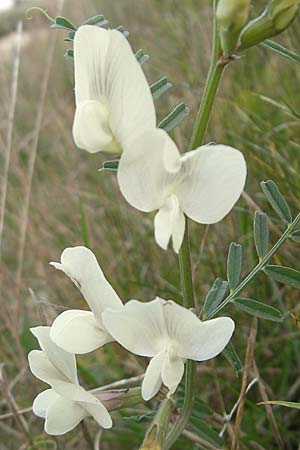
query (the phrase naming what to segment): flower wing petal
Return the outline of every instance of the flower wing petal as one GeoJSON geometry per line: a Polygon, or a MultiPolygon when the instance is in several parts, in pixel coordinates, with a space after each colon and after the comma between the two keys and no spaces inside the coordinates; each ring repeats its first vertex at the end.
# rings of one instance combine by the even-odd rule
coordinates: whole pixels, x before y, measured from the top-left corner
{"type": "Polygon", "coordinates": [[[98,404],[85,404],[84,407],[88,412],[97,422],[99,425],[106,429],[108,429],[112,427],[112,421],[111,417],[109,413],[105,407],[100,401],[98,404]]]}
{"type": "Polygon", "coordinates": [[[237,201],[243,190],[246,178],[246,164],[242,153],[235,149],[224,145],[211,145],[202,147],[194,151],[186,153],[182,159],[183,170],[186,175],[178,190],[178,195],[181,206],[183,210],[189,217],[197,222],[205,224],[217,223],[227,215],[237,201]]]}
{"type": "Polygon", "coordinates": [[[229,317],[223,317],[205,321],[201,321],[193,312],[171,301],[167,301],[163,310],[170,341],[174,343],[174,350],[177,356],[183,358],[198,361],[203,361],[213,358],[223,351],[232,336],[234,329],[234,322],[229,317]]]}
{"type": "Polygon", "coordinates": [[[76,362],[75,356],[59,347],[50,339],[50,327],[44,326],[40,326],[29,329],[32,333],[38,340],[41,349],[45,352],[44,356],[32,356],[41,362],[44,360],[44,364],[47,364],[45,360],[47,358],[49,362],[58,373],[60,373],[60,379],[65,379],[65,381],[69,381],[76,384],[78,383],[77,373],[76,362]]]}
{"type": "Polygon", "coordinates": [[[88,416],[87,412],[79,403],[72,401],[66,399],[62,397],[58,397],[55,401],[51,403],[47,411],[45,425],[45,431],[50,435],[61,435],[66,433],[70,431],[78,425],[82,420],[88,416]]]}
{"type": "Polygon", "coordinates": [[[116,154],[120,153],[120,148],[116,143],[109,127],[109,112],[107,107],[100,102],[95,100],[88,100],[80,103],[76,108],[72,131],[75,144],[78,148],[88,151],[90,153],[95,153],[101,151],[116,154]]]}
{"type": "Polygon", "coordinates": [[[177,357],[170,352],[165,360],[162,369],[162,380],[165,386],[167,386],[169,390],[169,395],[172,395],[176,390],[182,379],[184,372],[184,363],[182,358],[177,357]]]}
{"type": "Polygon", "coordinates": [[[160,298],[147,303],[143,303],[133,300],[129,301],[121,310],[105,310],[102,316],[105,326],[111,335],[125,348],[133,353],[142,356],[154,357],[161,349],[161,343],[165,336],[164,318],[162,312],[160,298]]]}
{"type": "Polygon", "coordinates": [[[156,241],[160,247],[166,250],[171,236],[173,241],[173,247],[175,252],[178,253],[181,246],[184,234],[185,228],[185,219],[182,211],[181,211],[177,197],[175,195],[171,195],[164,204],[159,210],[155,217],[154,225],[155,229],[155,237],[156,241]]]}
{"type": "Polygon", "coordinates": [[[101,269],[93,252],[87,248],[79,245],[78,247],[66,248],[61,255],[61,263],[50,263],[56,268],[65,272],[79,289],[93,312],[101,327],[102,321],[101,316],[104,309],[108,308],[119,309],[122,307],[122,302],[112,287],[106,279],[101,269]]]}
{"type": "Polygon", "coordinates": [[[189,340],[190,345],[184,349],[182,349],[181,356],[190,359],[197,361],[204,361],[216,357],[222,352],[229,342],[233,334],[235,326],[233,320],[228,317],[221,317],[218,318],[199,323],[197,329],[194,329],[195,335],[191,336],[189,340]]]}
{"type": "Polygon", "coordinates": [[[44,351],[34,350],[29,353],[28,358],[30,369],[34,376],[50,385],[57,394],[74,401],[82,401],[92,403],[98,403],[98,400],[76,383],[69,382],[67,378],[62,373],[57,370],[47,357],[44,351]]]}
{"type": "Polygon", "coordinates": [[[37,396],[34,400],[32,408],[35,415],[39,417],[46,418],[46,414],[49,407],[51,403],[59,397],[59,395],[52,389],[48,389],[37,395],[37,396]]]}
{"type": "Polygon", "coordinates": [[[160,208],[173,191],[174,184],[180,171],[181,163],[179,152],[175,144],[164,130],[156,129],[143,132],[126,148],[120,160],[117,176],[121,192],[127,201],[134,207],[145,212],[149,212],[160,208]]]}
{"type": "Polygon", "coordinates": [[[107,343],[113,340],[106,330],[101,329],[92,312],[79,310],[68,310],[60,314],[54,321],[50,330],[50,336],[54,343],[68,352],[76,354],[84,354],[93,351],[107,343]]]}
{"type": "Polygon", "coordinates": [[[145,401],[147,401],[154,397],[158,392],[162,384],[162,378],[161,374],[162,372],[162,368],[167,357],[166,351],[162,351],[150,360],[149,364],[146,371],[145,376],[142,383],[142,396],[145,401]]]}

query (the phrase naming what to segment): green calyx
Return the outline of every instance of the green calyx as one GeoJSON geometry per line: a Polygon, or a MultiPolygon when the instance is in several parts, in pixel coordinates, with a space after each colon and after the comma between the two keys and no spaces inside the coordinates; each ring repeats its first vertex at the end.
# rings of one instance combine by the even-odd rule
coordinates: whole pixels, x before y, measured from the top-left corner
{"type": "Polygon", "coordinates": [[[271,0],[271,1],[263,13],[257,18],[253,20],[246,26],[241,35],[240,50],[244,50],[255,45],[280,33],[290,26],[290,25],[296,17],[299,9],[300,0],[271,0]]]}
{"type": "Polygon", "coordinates": [[[220,0],[217,7],[216,14],[220,34],[221,46],[225,56],[229,56],[238,46],[240,33],[243,28],[246,24],[249,18],[250,10],[250,0],[220,0]]]}

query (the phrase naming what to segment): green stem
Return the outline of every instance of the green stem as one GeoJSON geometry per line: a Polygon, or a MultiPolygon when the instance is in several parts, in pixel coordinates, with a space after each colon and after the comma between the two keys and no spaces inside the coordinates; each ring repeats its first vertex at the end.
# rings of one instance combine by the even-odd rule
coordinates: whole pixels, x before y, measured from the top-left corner
{"type": "MultiPolygon", "coordinates": [[[[218,31],[215,17],[214,19],[214,25],[212,54],[210,67],[201,102],[194,127],[189,148],[191,150],[201,145],[204,138],[213,105],[222,76],[226,64],[219,64],[220,51],[218,31]]],[[[177,440],[188,423],[192,413],[195,394],[195,389],[196,367],[195,362],[188,360],[186,364],[185,379],[185,394],[183,406],[180,417],[174,425],[167,438],[165,446],[165,450],[169,450],[177,440]]],[[[192,278],[188,224],[188,219],[186,216],[186,224],[184,238],[179,254],[179,262],[183,299],[183,306],[187,308],[192,308],[195,306],[194,301],[193,282],[192,278]]],[[[214,12],[218,1],[214,0],[214,12]]]]}
{"type": "Polygon", "coordinates": [[[189,150],[193,150],[202,144],[205,135],[215,99],[222,76],[226,64],[219,61],[221,55],[219,34],[215,12],[217,4],[217,0],[214,0],[214,24],[213,37],[212,52],[209,70],[203,94],[198,112],[194,126],[190,143],[189,150]]]}
{"type": "Polygon", "coordinates": [[[212,313],[208,315],[207,320],[214,316],[219,312],[239,294],[251,281],[256,275],[260,271],[264,269],[264,268],[272,257],[282,245],[290,236],[300,222],[300,212],[291,224],[290,224],[282,235],[268,253],[264,257],[230,294],[212,313]]]}
{"type": "Polygon", "coordinates": [[[193,132],[190,145],[189,150],[195,149],[201,145],[207,129],[208,123],[214,102],[217,92],[222,76],[226,64],[216,63],[211,67],[210,72],[208,77],[203,95],[203,99],[200,106],[196,120],[196,126],[193,132]]]}
{"type": "Polygon", "coordinates": [[[187,308],[194,308],[194,298],[193,285],[191,265],[190,251],[189,236],[189,231],[188,220],[186,216],[185,232],[181,248],[179,252],[179,263],[181,283],[182,288],[183,302],[183,306],[187,308]]]}

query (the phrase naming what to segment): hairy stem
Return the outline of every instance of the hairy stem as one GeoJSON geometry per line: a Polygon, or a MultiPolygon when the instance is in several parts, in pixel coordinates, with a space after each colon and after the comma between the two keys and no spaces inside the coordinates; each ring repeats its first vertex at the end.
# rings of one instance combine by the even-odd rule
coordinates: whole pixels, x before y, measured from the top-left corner
{"type": "MultiPolygon", "coordinates": [[[[189,151],[200,145],[203,141],[214,102],[225,65],[218,63],[220,53],[219,40],[216,19],[214,19],[213,46],[210,67],[207,79],[196,120],[193,131],[189,149],[189,151]]],[[[165,448],[166,450],[170,449],[182,433],[189,421],[192,412],[195,394],[195,383],[196,369],[195,362],[188,360],[186,364],[185,379],[185,396],[181,415],[174,425],[167,438],[165,448]]],[[[186,225],[184,239],[179,254],[179,261],[180,273],[183,297],[183,306],[190,308],[194,307],[194,301],[193,284],[191,266],[190,249],[188,227],[188,220],[186,216],[186,225]]],[[[214,0],[214,12],[218,1],[214,0]]]]}
{"type": "Polygon", "coordinates": [[[216,315],[219,312],[239,294],[251,281],[257,274],[259,272],[264,269],[264,268],[272,257],[283,244],[290,236],[300,222],[300,212],[294,220],[288,227],[271,249],[264,257],[252,270],[233,291],[233,292],[229,294],[223,302],[213,311],[208,315],[207,319],[209,319],[216,315]]]}

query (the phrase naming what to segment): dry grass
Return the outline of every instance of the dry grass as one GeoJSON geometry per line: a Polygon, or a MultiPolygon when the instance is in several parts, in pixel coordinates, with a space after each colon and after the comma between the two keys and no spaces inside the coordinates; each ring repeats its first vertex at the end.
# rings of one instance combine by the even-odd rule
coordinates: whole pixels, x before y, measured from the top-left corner
{"type": "MultiPolygon", "coordinates": [[[[0,142],[1,186],[8,179],[2,241],[0,303],[1,336],[0,341],[0,361],[6,364],[6,390],[19,408],[27,408],[42,386],[28,373],[25,356],[36,344],[28,331],[29,326],[50,322],[61,308],[86,306],[68,279],[48,266],[49,261],[58,259],[63,247],[86,243],[95,251],[107,276],[122,298],[152,299],[157,295],[176,300],[181,296],[176,256],[171,252],[163,252],[154,244],[152,217],[139,213],[127,205],[119,193],[114,173],[98,173],[102,155],[90,155],[75,148],[70,134],[74,110],[72,65],[64,60],[64,32],[49,31],[43,20],[34,19],[25,24],[29,41],[21,50],[18,90],[11,150],[8,140],[12,106],[11,85],[15,60],[14,52],[6,52],[0,68],[0,142]],[[42,91],[49,61],[49,38],[58,35],[43,107],[42,91]],[[8,172],[4,167],[8,156],[10,161],[8,172]],[[41,119],[37,128],[37,113],[41,119]]],[[[287,102],[299,111],[300,97],[300,67],[258,48],[229,67],[225,75],[210,125],[207,140],[227,143],[239,148],[245,153],[249,169],[246,196],[223,222],[208,229],[205,245],[201,247],[205,227],[191,226],[196,293],[200,303],[216,276],[224,277],[228,244],[234,239],[244,245],[244,273],[256,263],[252,235],[253,204],[268,210],[273,224],[272,241],[278,236],[281,226],[268,208],[260,191],[259,180],[271,178],[277,181],[295,213],[299,207],[300,188],[299,165],[299,120],[260,99],[260,95],[287,102]]],[[[84,2],[66,0],[64,14],[77,24],[96,13],[103,13],[115,26],[123,24],[131,33],[130,41],[136,49],[142,46],[152,57],[145,67],[150,82],[166,74],[174,84],[171,93],[157,102],[159,118],[183,98],[192,110],[190,116],[175,133],[175,138],[183,151],[187,144],[207,71],[211,33],[210,1],[181,0],[91,0],[84,2]]],[[[300,367],[299,332],[289,316],[289,310],[299,316],[299,293],[293,289],[273,286],[261,275],[257,283],[250,286],[244,294],[281,307],[287,317],[283,325],[260,321],[254,353],[258,371],[264,381],[265,393],[270,398],[299,399],[299,377],[300,367]]],[[[199,366],[199,394],[217,413],[213,419],[216,430],[222,429],[220,415],[231,410],[241,392],[241,379],[237,379],[225,360],[220,357],[214,362],[199,366]]],[[[93,387],[142,373],[145,361],[127,357],[114,343],[89,357],[79,358],[81,378],[86,385],[93,387]]],[[[255,405],[264,395],[255,385],[245,399],[240,436],[240,449],[278,449],[270,412],[255,405]]],[[[116,429],[102,436],[101,450],[137,448],[142,439],[144,424],[132,423],[116,415],[116,429]]],[[[42,421],[26,413],[26,425],[37,449],[85,449],[86,445],[80,428],[56,441],[42,435],[42,421]]],[[[296,449],[299,441],[299,415],[291,411],[273,409],[275,419],[286,450],[296,449]]],[[[24,430],[18,421],[11,418],[0,421],[0,449],[24,449],[24,430]]],[[[251,320],[229,307],[227,311],[238,323],[234,343],[244,360],[251,320]]],[[[299,246],[287,243],[274,262],[299,267],[299,246]]],[[[296,25],[283,37],[287,46],[299,51],[299,32],[296,25]]],[[[9,413],[10,407],[7,397],[0,400],[0,413],[9,413]]],[[[176,448],[199,448],[186,438],[176,448]]],[[[227,447],[231,446],[231,434],[228,426],[227,447]]],[[[97,431],[90,423],[91,434],[97,431]]],[[[53,3],[49,12],[54,14],[53,3]]]]}

